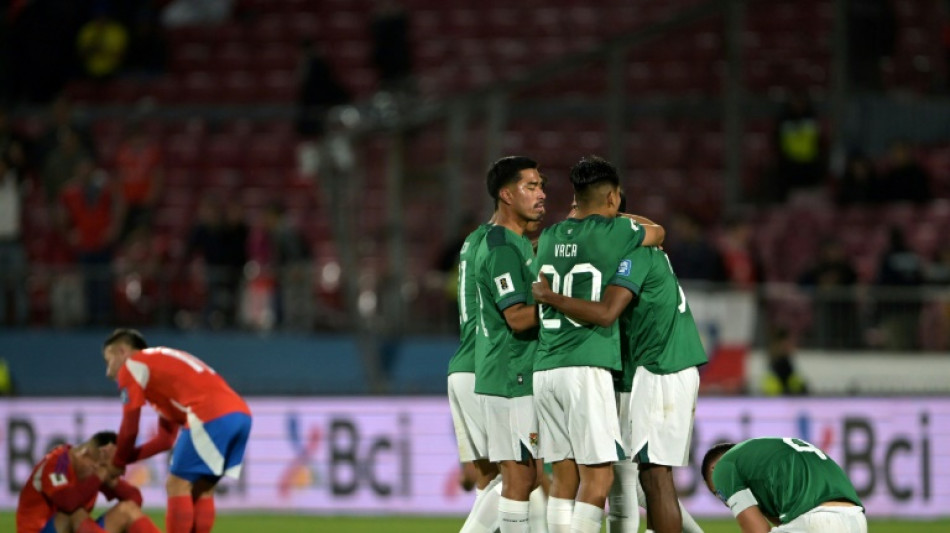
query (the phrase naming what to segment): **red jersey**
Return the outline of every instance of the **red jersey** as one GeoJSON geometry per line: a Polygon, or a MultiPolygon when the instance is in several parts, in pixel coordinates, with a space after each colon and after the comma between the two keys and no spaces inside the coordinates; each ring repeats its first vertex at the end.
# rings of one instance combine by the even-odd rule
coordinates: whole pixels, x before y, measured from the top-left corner
{"type": "MultiPolygon", "coordinates": [[[[74,470],[69,454],[70,445],[61,445],[48,453],[35,467],[20,494],[16,514],[16,533],[39,533],[52,516],[59,510],[71,512],[76,509],[59,509],[55,502],[70,491],[75,491],[80,482],[74,470]]],[[[80,506],[91,512],[97,498],[99,482],[98,478],[94,478],[95,482],[92,486],[91,497],[80,506]]]]}
{"type": "Polygon", "coordinates": [[[121,393],[125,413],[139,409],[147,402],[163,417],[185,427],[189,426],[189,414],[204,422],[235,412],[250,414],[248,406],[213,369],[191,354],[182,351],[164,347],[143,349],[133,354],[119,370],[117,380],[121,393]]]}
{"type": "Polygon", "coordinates": [[[159,147],[153,144],[148,144],[141,146],[136,143],[128,143],[121,146],[117,152],[116,159],[116,167],[122,194],[127,203],[134,206],[146,204],[152,188],[152,174],[160,166],[162,157],[159,147]]]}
{"type": "Polygon", "coordinates": [[[61,198],[62,203],[70,218],[71,224],[78,231],[78,250],[87,252],[98,251],[106,246],[108,233],[113,221],[113,214],[112,193],[106,188],[101,190],[92,202],[88,201],[85,191],[78,185],[73,184],[64,188],[61,198]]]}

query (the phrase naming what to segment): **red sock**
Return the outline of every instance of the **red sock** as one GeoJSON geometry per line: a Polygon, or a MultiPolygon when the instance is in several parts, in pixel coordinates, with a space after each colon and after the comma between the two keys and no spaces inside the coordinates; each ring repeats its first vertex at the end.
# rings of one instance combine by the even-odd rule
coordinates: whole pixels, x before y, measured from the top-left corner
{"type": "Polygon", "coordinates": [[[86,518],[79,526],[75,533],[106,533],[106,531],[102,528],[94,521],[90,518],[86,518]]]}
{"type": "Polygon", "coordinates": [[[169,497],[167,501],[166,520],[166,529],[167,533],[191,533],[192,528],[194,521],[194,509],[192,499],[190,495],[169,497]]]}
{"type": "Polygon", "coordinates": [[[126,533],[162,533],[147,516],[142,516],[129,525],[126,533]]]}
{"type": "Polygon", "coordinates": [[[194,533],[210,533],[215,520],[215,505],[213,497],[201,497],[194,502],[194,533]]]}

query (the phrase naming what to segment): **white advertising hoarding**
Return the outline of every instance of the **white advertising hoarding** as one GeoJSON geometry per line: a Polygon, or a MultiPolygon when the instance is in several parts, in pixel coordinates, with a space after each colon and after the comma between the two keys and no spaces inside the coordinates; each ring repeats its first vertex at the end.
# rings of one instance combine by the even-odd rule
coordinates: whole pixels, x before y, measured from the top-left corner
{"type": "MultiPolygon", "coordinates": [[[[332,514],[418,514],[461,515],[467,512],[475,495],[459,490],[456,451],[447,400],[441,398],[254,398],[248,401],[255,417],[242,480],[223,482],[217,500],[218,509],[260,509],[332,514]]],[[[684,504],[697,516],[725,516],[729,511],[702,487],[696,466],[706,448],[715,442],[771,435],[805,438],[827,451],[849,473],[871,516],[950,517],[950,398],[828,399],[796,399],[700,398],[691,465],[676,473],[684,504]]],[[[0,401],[0,436],[4,445],[0,466],[0,509],[15,509],[18,491],[43,453],[58,442],[77,442],[102,429],[117,429],[121,417],[117,399],[67,399],[45,400],[9,399],[0,401]]],[[[147,507],[163,507],[166,453],[128,469],[127,478],[142,487],[147,507]]],[[[156,421],[150,412],[143,420],[140,440],[147,438],[156,421]]]]}

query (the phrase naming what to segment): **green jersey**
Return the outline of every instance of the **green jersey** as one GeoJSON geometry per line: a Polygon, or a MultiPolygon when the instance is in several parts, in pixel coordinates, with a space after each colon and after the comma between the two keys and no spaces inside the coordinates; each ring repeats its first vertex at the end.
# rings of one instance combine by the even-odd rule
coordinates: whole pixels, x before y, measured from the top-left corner
{"type": "MultiPolygon", "coordinates": [[[[547,277],[553,291],[571,297],[598,302],[608,282],[626,283],[614,277],[621,258],[642,243],[645,231],[634,221],[623,217],[610,219],[594,214],[583,219],[568,219],[544,230],[539,240],[536,264],[538,273],[547,277]]],[[[535,363],[535,371],[574,366],[591,366],[618,370],[621,366],[617,323],[605,328],[590,324],[583,324],[548,306],[539,306],[541,321],[538,352],[535,363]]]]}
{"type": "Polygon", "coordinates": [[[842,469],[821,450],[809,443],[799,439],[770,437],[752,439],[743,442],[726,452],[714,466],[712,480],[718,497],[728,505],[735,516],[756,504],[765,516],[778,518],[783,525],[823,503],[834,500],[846,500],[858,505],[862,505],[853,486],[842,469]]]}
{"type": "Polygon", "coordinates": [[[471,233],[465,239],[459,253],[457,297],[459,317],[460,339],[459,347],[449,362],[448,374],[459,372],[475,372],[475,339],[478,307],[474,264],[475,253],[484,236],[492,225],[487,223],[479,226],[471,233]]]}
{"type": "Polygon", "coordinates": [[[633,250],[621,260],[613,283],[632,290],[636,298],[622,313],[619,321],[620,325],[621,352],[623,359],[623,376],[619,383],[615,383],[619,392],[630,392],[633,376],[637,367],[643,367],[655,374],[671,374],[687,368],[704,364],[708,361],[700,336],[684,293],[680,286],[665,252],[655,247],[641,247],[633,250]]]}
{"type": "Polygon", "coordinates": [[[537,328],[519,333],[513,332],[508,325],[503,312],[507,308],[520,303],[533,305],[531,294],[532,272],[530,268],[534,255],[530,240],[526,237],[515,233],[502,226],[491,226],[476,250],[474,263],[479,317],[476,326],[475,365],[476,382],[475,393],[506,397],[528,396],[532,394],[532,371],[538,336],[537,328]]]}

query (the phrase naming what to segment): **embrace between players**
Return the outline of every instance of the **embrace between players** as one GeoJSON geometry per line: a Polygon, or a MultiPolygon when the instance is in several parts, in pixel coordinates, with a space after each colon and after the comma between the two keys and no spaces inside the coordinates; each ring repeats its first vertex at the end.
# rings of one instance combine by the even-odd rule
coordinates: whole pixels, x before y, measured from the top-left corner
{"type": "MultiPolygon", "coordinates": [[[[623,213],[624,199],[618,173],[611,163],[596,157],[583,158],[569,171],[575,202],[569,217],[542,230],[535,249],[526,234],[538,230],[545,211],[545,180],[534,160],[514,155],[496,161],[487,174],[487,189],[495,204],[493,218],[470,234],[460,250],[458,293],[461,344],[449,364],[448,391],[461,462],[475,465],[477,496],[461,533],[520,533],[599,533],[609,499],[608,531],[615,533],[638,532],[640,504],[647,509],[647,532],[702,532],[678,501],[671,468],[687,465],[699,384],[698,367],[708,361],[684,293],[661,246],[666,235],[662,227],[645,217],[623,213]],[[542,461],[551,466],[552,476],[544,508],[542,461]]],[[[790,451],[785,476],[797,468],[798,456],[819,457],[806,442],[776,448],[744,443],[719,453],[703,471],[710,488],[731,507],[745,533],[770,531],[769,517],[780,531],[867,531],[860,502],[840,468],[812,476],[816,483],[836,490],[790,485],[780,505],[737,469],[727,476],[714,463],[738,465],[768,447],[768,460],[783,464],[782,453],[790,451]],[[825,517],[848,524],[848,528],[800,526],[817,509],[825,517]]]]}
{"type": "Polygon", "coordinates": [[[167,484],[166,533],[209,533],[215,519],[214,488],[221,477],[239,477],[251,425],[251,415],[247,405],[214,370],[196,357],[183,351],[163,347],[149,348],[139,331],[119,328],[105,340],[103,351],[108,376],[118,382],[123,415],[119,433],[104,431],[75,446],[63,445],[52,450],[36,465],[21,493],[16,513],[17,533],[151,533],[160,531],[141,510],[141,492],[121,478],[127,465],[171,449],[169,474],[167,484]],[[141,409],[148,402],[159,415],[157,432],[153,438],[136,447],[141,409]],[[94,521],[89,515],[100,492],[108,498],[121,501],[94,521]]]}

